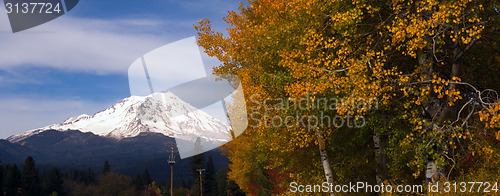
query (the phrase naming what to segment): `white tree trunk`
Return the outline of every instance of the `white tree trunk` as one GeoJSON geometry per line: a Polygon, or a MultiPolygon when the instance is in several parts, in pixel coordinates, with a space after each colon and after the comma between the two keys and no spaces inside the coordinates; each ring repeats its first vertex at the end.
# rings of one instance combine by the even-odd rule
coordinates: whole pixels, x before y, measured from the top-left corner
{"type": "Polygon", "coordinates": [[[434,183],[439,180],[440,177],[444,175],[444,168],[442,167],[438,167],[434,160],[428,160],[426,164],[425,177],[426,175],[426,182],[427,184],[432,183],[434,183]]]}
{"type": "MultiPolygon", "coordinates": [[[[328,154],[326,148],[326,146],[323,146],[323,149],[321,145],[320,144],[319,148],[321,160],[323,167],[326,179],[329,184],[333,184],[333,175],[331,167],[329,161],[328,154]]],[[[330,195],[334,195],[332,191],[330,194],[330,195]]]]}
{"type": "MultiPolygon", "coordinates": [[[[319,147],[320,157],[324,171],[326,179],[328,184],[332,184],[334,183],[333,178],[333,174],[330,163],[327,150],[325,138],[324,138],[322,133],[320,132],[319,127],[316,127],[316,133],[319,139],[323,141],[320,141],[318,147],[319,147]]],[[[335,194],[332,191],[330,194],[331,196],[335,194]]]]}

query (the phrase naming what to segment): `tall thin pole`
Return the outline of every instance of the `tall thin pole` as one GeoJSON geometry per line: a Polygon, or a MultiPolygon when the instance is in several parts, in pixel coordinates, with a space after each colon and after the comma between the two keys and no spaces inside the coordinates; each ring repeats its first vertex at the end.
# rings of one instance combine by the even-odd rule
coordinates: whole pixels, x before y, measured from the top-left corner
{"type": "Polygon", "coordinates": [[[202,172],[206,170],[204,169],[197,169],[198,172],[199,170],[200,176],[200,196],[202,196],[202,172]]]}
{"type": "Polygon", "coordinates": [[[171,180],[170,195],[173,196],[173,167],[175,163],[175,155],[174,157],[175,150],[174,152],[175,145],[168,145],[167,147],[171,148],[171,154],[169,159],[168,162],[171,166],[171,180]]]}
{"type": "Polygon", "coordinates": [[[171,164],[171,183],[170,192],[171,194],[169,195],[173,196],[173,164],[171,164]]]}

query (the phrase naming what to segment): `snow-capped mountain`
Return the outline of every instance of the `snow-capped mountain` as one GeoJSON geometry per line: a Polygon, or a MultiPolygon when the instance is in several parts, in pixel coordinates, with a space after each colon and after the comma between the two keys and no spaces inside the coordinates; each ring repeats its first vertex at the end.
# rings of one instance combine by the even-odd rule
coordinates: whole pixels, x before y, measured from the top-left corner
{"type": "Polygon", "coordinates": [[[172,93],[168,92],[166,93],[156,93],[145,97],[133,96],[125,99],[106,109],[91,116],[85,114],[75,117],[70,118],[61,123],[47,126],[42,128],[28,131],[22,134],[10,136],[7,140],[13,143],[19,142],[25,139],[48,130],[66,131],[71,130],[78,130],[82,132],[90,132],[96,135],[118,139],[128,138],[137,136],[141,133],[147,132],[160,133],[167,136],[186,141],[194,142],[199,137],[203,142],[224,143],[230,140],[229,125],[190,105],[179,98],[172,93]]]}

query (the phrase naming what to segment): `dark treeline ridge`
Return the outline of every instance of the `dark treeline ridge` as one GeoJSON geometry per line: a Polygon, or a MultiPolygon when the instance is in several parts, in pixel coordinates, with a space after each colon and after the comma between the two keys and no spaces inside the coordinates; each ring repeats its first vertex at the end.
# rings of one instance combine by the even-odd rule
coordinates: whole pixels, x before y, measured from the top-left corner
{"type": "MultiPolygon", "coordinates": [[[[77,196],[106,195],[163,195],[167,196],[170,195],[170,181],[163,184],[159,184],[152,179],[149,170],[145,169],[142,173],[138,173],[133,177],[114,172],[111,163],[107,161],[103,164],[102,171],[95,171],[91,168],[62,170],[57,167],[40,171],[36,166],[35,161],[31,156],[27,156],[23,165],[11,164],[4,164],[0,165],[0,195],[15,196],[19,195],[24,196],[38,195],[42,196],[71,195],[77,196]]],[[[196,170],[201,168],[205,169],[202,175],[203,195],[211,196],[228,195],[245,195],[235,182],[227,179],[227,169],[221,168],[216,172],[211,155],[206,160],[203,154],[191,158],[190,165],[193,169],[192,173],[193,178],[186,180],[174,180],[174,195],[200,195],[199,174],[196,170]]]]}

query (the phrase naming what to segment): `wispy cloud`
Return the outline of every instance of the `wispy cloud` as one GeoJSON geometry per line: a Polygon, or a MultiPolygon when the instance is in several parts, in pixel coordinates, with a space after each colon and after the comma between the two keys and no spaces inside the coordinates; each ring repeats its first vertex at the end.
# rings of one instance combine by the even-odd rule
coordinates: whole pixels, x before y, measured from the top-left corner
{"type": "Polygon", "coordinates": [[[100,103],[78,100],[49,100],[27,99],[0,99],[0,126],[0,138],[6,138],[12,135],[22,133],[28,130],[39,128],[52,124],[63,122],[65,120],[70,117],[77,116],[83,114],[93,114],[106,108],[113,103],[100,103]]]}
{"type": "MultiPolygon", "coordinates": [[[[23,75],[23,73],[19,73],[18,71],[10,70],[3,70],[5,71],[0,71],[0,87],[8,86],[10,85],[29,84],[42,84],[42,81],[39,80],[39,78],[26,76],[27,75],[23,75]]],[[[4,92],[0,93],[1,94],[6,92],[4,92]]]]}
{"type": "MultiPolygon", "coordinates": [[[[0,52],[0,70],[22,65],[51,67],[71,71],[83,71],[103,74],[110,73],[126,73],[128,66],[139,56],[151,50],[167,43],[183,37],[177,37],[173,32],[161,33],[164,28],[174,25],[189,26],[190,29],[192,25],[185,21],[165,22],[156,20],[138,19],[103,20],[97,19],[87,19],[68,17],[63,17],[24,32],[16,33],[4,32],[0,33],[0,52]]],[[[10,29],[6,17],[0,16],[0,29],[10,29]]]]}

